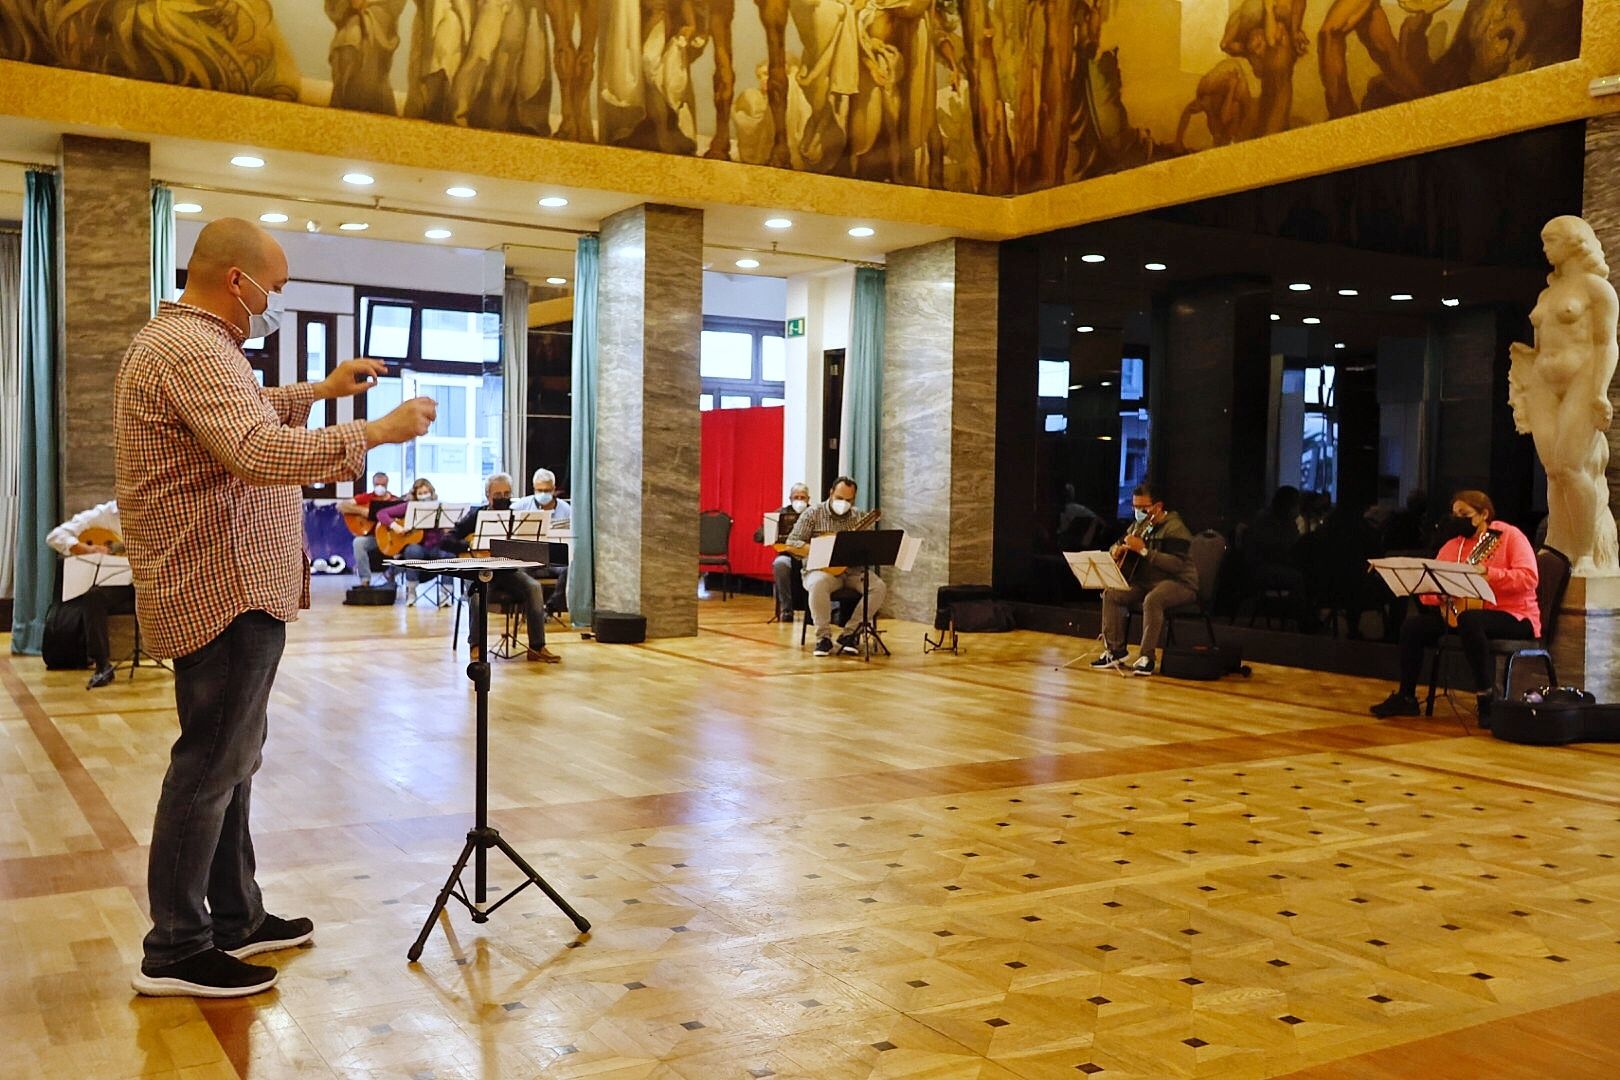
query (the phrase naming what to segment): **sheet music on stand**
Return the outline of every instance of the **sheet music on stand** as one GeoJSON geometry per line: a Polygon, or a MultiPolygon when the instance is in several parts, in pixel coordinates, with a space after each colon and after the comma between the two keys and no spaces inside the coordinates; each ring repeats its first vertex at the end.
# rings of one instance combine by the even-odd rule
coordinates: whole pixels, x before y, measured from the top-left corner
{"type": "Polygon", "coordinates": [[[443,530],[452,528],[469,507],[465,505],[448,504],[437,501],[419,501],[408,504],[403,526],[407,531],[422,530],[443,530]]]}
{"type": "Polygon", "coordinates": [[[1401,596],[1438,595],[1461,599],[1479,600],[1489,604],[1497,601],[1482,567],[1466,563],[1414,557],[1391,557],[1368,560],[1368,565],[1379,574],[1394,595],[1401,596]]]}
{"type": "Polygon", "coordinates": [[[61,600],[67,602],[83,595],[95,587],[132,586],[132,575],[127,557],[107,554],[69,556],[65,558],[61,600]]]}
{"type": "MultiPolygon", "coordinates": [[[[846,533],[834,533],[816,537],[811,540],[804,568],[806,572],[824,570],[833,565],[831,561],[835,544],[839,536],[846,533]]],[[[921,539],[902,532],[897,553],[892,564],[898,570],[908,572],[912,569],[922,544],[921,539]]]]}
{"type": "Polygon", "coordinates": [[[474,546],[477,550],[488,550],[491,542],[514,540],[539,542],[549,526],[552,511],[538,511],[484,510],[478,513],[474,546]]]}
{"type": "Polygon", "coordinates": [[[1130,587],[1110,552],[1102,550],[1064,552],[1064,556],[1080,586],[1085,589],[1105,590],[1109,589],[1126,590],[1130,587]]]}

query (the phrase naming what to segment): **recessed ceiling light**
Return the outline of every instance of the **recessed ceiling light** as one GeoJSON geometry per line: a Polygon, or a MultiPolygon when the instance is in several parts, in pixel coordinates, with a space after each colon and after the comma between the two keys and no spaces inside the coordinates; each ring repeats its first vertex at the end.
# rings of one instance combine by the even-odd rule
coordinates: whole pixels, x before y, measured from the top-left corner
{"type": "Polygon", "coordinates": [[[735,263],[737,268],[746,269],[753,269],[758,268],[760,264],[758,260],[750,258],[737,259],[735,263]]]}
{"type": "Polygon", "coordinates": [[[549,196],[539,199],[539,205],[548,208],[559,208],[569,206],[569,200],[563,197],[557,196],[549,196]]]}
{"type": "Polygon", "coordinates": [[[345,183],[355,186],[371,186],[375,181],[371,175],[361,172],[350,172],[345,174],[342,178],[345,183]]]}
{"type": "Polygon", "coordinates": [[[1274,322],[1280,321],[1281,317],[1278,313],[1272,313],[1270,316],[1270,320],[1274,322]]]}
{"type": "Polygon", "coordinates": [[[1111,381],[1105,381],[1100,381],[1099,385],[1102,387],[1110,387],[1113,385],[1111,381]]]}
{"type": "Polygon", "coordinates": [[[1450,308],[1460,306],[1460,298],[1444,298],[1442,301],[1443,306],[1450,308]]]}
{"type": "Polygon", "coordinates": [[[1342,342],[1336,342],[1333,348],[1341,350],[1346,348],[1346,343],[1342,342]]]}
{"type": "Polygon", "coordinates": [[[477,193],[475,189],[467,186],[453,186],[446,189],[445,192],[449,196],[460,199],[469,199],[475,197],[477,193]]]}
{"type": "Polygon", "coordinates": [[[284,223],[288,221],[288,217],[285,213],[273,212],[268,212],[260,215],[259,220],[264,223],[275,224],[284,223]]]}
{"type": "Polygon", "coordinates": [[[369,228],[369,224],[364,222],[344,222],[339,225],[339,229],[343,231],[355,232],[364,231],[369,228]]]}
{"type": "Polygon", "coordinates": [[[183,202],[174,204],[173,210],[177,213],[200,213],[203,209],[200,204],[189,202],[183,202]]]}
{"type": "Polygon", "coordinates": [[[1395,293],[1390,296],[1390,301],[1410,301],[1413,299],[1413,295],[1408,293],[1395,293]]]}
{"type": "Polygon", "coordinates": [[[450,238],[452,234],[451,230],[442,228],[432,228],[424,231],[424,237],[430,239],[437,240],[450,238]]]}
{"type": "Polygon", "coordinates": [[[1081,256],[1082,263],[1095,264],[1105,262],[1106,258],[1103,254],[1089,253],[1081,256]]]}
{"type": "Polygon", "coordinates": [[[1359,290],[1352,288],[1342,288],[1338,290],[1338,295],[1346,297],[1353,297],[1359,295],[1359,290]]]}
{"type": "Polygon", "coordinates": [[[1321,320],[1317,317],[1306,317],[1301,320],[1303,324],[1312,326],[1320,324],[1321,320]]]}
{"type": "Polygon", "coordinates": [[[873,236],[875,231],[872,227],[858,226],[848,229],[848,235],[855,238],[867,238],[873,236]]]}
{"type": "Polygon", "coordinates": [[[567,279],[562,277],[553,276],[546,279],[546,284],[554,286],[561,286],[567,284],[567,279]]]}
{"type": "Polygon", "coordinates": [[[1098,441],[1113,441],[1113,436],[1104,434],[1097,436],[1098,441]]]}
{"type": "Polygon", "coordinates": [[[1301,282],[1293,282],[1288,287],[1290,291],[1301,292],[1310,291],[1312,287],[1309,283],[1301,282]]]}
{"type": "Polygon", "coordinates": [[[1087,334],[1094,332],[1094,327],[1090,325],[1080,325],[1076,327],[1076,333],[1087,334]]]}
{"type": "Polygon", "coordinates": [[[1149,262],[1144,264],[1144,269],[1151,271],[1162,271],[1167,270],[1167,265],[1160,262],[1149,262]]]}
{"type": "Polygon", "coordinates": [[[791,228],[793,223],[790,219],[779,217],[768,219],[764,223],[765,227],[775,230],[782,230],[791,228]]]}
{"type": "Polygon", "coordinates": [[[254,169],[261,168],[265,165],[265,161],[261,158],[251,155],[237,155],[230,158],[230,163],[234,166],[242,168],[254,169]]]}

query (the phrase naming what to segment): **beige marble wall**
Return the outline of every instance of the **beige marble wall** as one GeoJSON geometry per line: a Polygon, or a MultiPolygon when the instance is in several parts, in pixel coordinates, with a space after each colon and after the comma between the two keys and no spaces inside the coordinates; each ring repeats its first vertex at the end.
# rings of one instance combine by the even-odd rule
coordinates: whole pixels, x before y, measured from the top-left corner
{"type": "Polygon", "coordinates": [[[939,585],[990,582],[994,503],[998,274],[998,247],[992,243],[952,239],[892,253],[887,258],[880,486],[884,528],[902,528],[924,540],[918,559],[910,573],[892,573],[888,612],[902,618],[931,620],[939,585]]]}
{"type": "Polygon", "coordinates": [[[621,212],[602,222],[598,304],[599,371],[597,405],[596,546],[596,608],[644,614],[650,638],[697,634],[696,594],[700,428],[699,350],[702,316],[702,213],[680,208],[644,204],[621,212]]]}
{"type": "Polygon", "coordinates": [[[119,363],[133,336],[150,318],[150,153],[148,144],[64,134],[59,152],[62,186],[62,226],[64,354],[58,377],[58,409],[62,511],[69,515],[114,496],[113,383],[119,363]]]}

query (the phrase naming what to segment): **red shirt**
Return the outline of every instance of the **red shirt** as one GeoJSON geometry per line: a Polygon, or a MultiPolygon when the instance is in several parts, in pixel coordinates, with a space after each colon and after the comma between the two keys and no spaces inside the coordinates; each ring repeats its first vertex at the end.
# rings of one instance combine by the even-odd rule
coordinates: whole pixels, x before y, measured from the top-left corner
{"type": "Polygon", "coordinates": [[[305,425],[317,391],[312,383],[261,389],[241,351],[242,333],[215,315],[191,306],[164,301],[157,315],[137,334],[121,363],[115,383],[117,494],[145,644],[159,657],[184,656],[211,642],[238,614],[258,610],[288,622],[308,603],[308,561],[303,545],[301,484],[348,480],[363,470],[366,451],[363,420],[311,431],[305,425]]]}
{"type": "MultiPolygon", "coordinates": [[[[1542,634],[1539,606],[1536,594],[1539,578],[1539,571],[1534,552],[1528,539],[1522,531],[1505,522],[1491,521],[1487,528],[1502,533],[1500,541],[1484,563],[1486,578],[1496,597],[1496,603],[1486,605],[1486,610],[1499,610],[1529,621],[1537,638],[1542,634]]],[[[1442,561],[1466,562],[1468,553],[1475,548],[1475,538],[1471,535],[1447,541],[1435,557],[1442,561]]],[[[1423,603],[1439,604],[1438,597],[1423,596],[1423,603]]]]}

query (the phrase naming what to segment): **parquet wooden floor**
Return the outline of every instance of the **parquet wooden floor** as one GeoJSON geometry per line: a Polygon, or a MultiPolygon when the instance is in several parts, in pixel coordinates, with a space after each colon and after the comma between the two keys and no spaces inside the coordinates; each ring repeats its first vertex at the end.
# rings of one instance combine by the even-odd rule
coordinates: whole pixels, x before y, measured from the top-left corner
{"type": "MultiPolygon", "coordinates": [[[[445,611],[341,608],[339,582],[320,581],[315,609],[291,628],[253,807],[263,887],[273,910],[317,920],[315,945],[271,958],[283,972],[278,990],[240,1003],[136,999],[127,987],[144,929],[144,846],[173,728],[172,684],[161,674],[86,693],[81,673],[45,673],[36,659],[0,658],[0,1074],[33,1077],[193,1077],[902,1078],[1009,1080],[1217,1077],[1613,1077],[1620,1063],[1604,1046],[1620,1003],[1620,748],[1525,749],[1467,733],[1453,716],[1386,724],[1363,713],[1387,689],[1373,682],[1276,667],[1212,685],[1054,670],[1083,646],[1032,632],[970,638],[963,657],[921,654],[921,626],[892,625],[890,660],[813,659],[756,599],[705,602],[698,638],[609,647],[553,633],[562,666],[496,664],[491,782],[493,822],[596,926],[584,939],[532,889],[478,928],[461,912],[433,934],[419,967],[403,956],[470,822],[471,696],[445,611]]],[[[496,884],[515,880],[495,859],[496,884]]]]}

